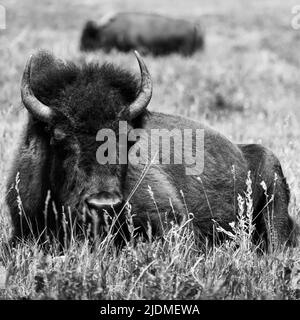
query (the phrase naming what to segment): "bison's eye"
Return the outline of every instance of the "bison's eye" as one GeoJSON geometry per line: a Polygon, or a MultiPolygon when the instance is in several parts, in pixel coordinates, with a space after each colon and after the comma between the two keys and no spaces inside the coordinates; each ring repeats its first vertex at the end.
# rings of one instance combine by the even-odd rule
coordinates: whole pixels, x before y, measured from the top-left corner
{"type": "Polygon", "coordinates": [[[58,143],[64,141],[67,135],[62,130],[58,128],[55,128],[53,132],[51,140],[51,144],[58,143]]]}

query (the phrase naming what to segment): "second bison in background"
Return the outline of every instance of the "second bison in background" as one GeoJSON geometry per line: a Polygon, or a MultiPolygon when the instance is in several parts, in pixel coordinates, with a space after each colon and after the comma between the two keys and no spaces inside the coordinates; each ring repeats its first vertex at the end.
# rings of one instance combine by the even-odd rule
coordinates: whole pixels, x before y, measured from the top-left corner
{"type": "Polygon", "coordinates": [[[92,21],[86,22],[81,38],[80,50],[87,51],[101,49],[108,51],[115,49],[126,52],[131,50],[136,49],[145,54],[150,52],[154,55],[164,55],[176,52],[185,55],[192,55],[196,50],[203,49],[204,45],[204,36],[200,25],[180,19],[175,19],[155,14],[135,13],[117,13],[104,15],[98,23],[92,21]]]}

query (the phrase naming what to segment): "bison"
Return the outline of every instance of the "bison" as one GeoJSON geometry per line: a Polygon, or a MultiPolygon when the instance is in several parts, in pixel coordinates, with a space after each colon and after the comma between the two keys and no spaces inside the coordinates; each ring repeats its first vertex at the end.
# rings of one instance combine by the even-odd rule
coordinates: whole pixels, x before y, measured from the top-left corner
{"type": "Polygon", "coordinates": [[[163,55],[175,52],[185,55],[190,55],[196,51],[203,48],[204,44],[204,34],[199,24],[195,24],[181,19],[175,19],[155,14],[135,13],[127,13],[123,13],[109,14],[103,17],[98,24],[92,21],[87,22],[82,33],[80,46],[81,50],[86,51],[98,49],[109,51],[114,48],[126,52],[135,49],[143,53],[151,53],[154,55],[163,55]]]}
{"type": "MultiPolygon", "coordinates": [[[[64,221],[83,230],[97,221],[97,227],[93,229],[92,234],[104,232],[103,226],[107,226],[107,219],[117,217],[114,231],[122,239],[129,237],[126,220],[130,211],[134,227],[141,236],[147,236],[150,225],[154,236],[160,236],[163,231],[163,221],[182,222],[186,213],[193,213],[193,229],[199,242],[214,241],[214,229],[215,223],[228,231],[230,223],[236,220],[238,207],[236,199],[238,194],[245,194],[247,177],[251,171],[253,195],[253,221],[257,229],[252,239],[255,243],[268,242],[268,216],[272,216],[272,225],[280,244],[296,245],[296,226],[288,213],[289,189],[279,161],[270,150],[258,144],[236,145],[216,131],[195,121],[178,116],[148,111],[152,93],[152,81],[146,66],[140,55],[135,51],[141,74],[140,84],[134,75],[112,64],[91,63],[80,66],[59,60],[46,52],[40,51],[29,59],[24,70],[21,87],[21,98],[29,116],[7,185],[7,200],[13,227],[12,243],[21,239],[40,238],[45,232],[62,241],[65,236],[64,221]],[[190,164],[173,162],[169,164],[159,162],[146,165],[127,161],[118,161],[120,157],[128,159],[136,144],[144,144],[143,135],[159,129],[171,130],[202,130],[204,147],[202,172],[187,174],[186,170],[190,164]],[[116,134],[116,145],[122,152],[116,156],[114,163],[100,163],[96,155],[100,148],[104,146],[108,139],[97,139],[100,129],[107,129],[116,134]],[[140,129],[140,137],[124,146],[119,131],[121,121],[127,124],[126,135],[140,129]],[[265,187],[260,186],[263,180],[265,187]]],[[[173,145],[170,156],[175,156],[180,150],[173,145]]],[[[191,148],[196,152],[194,143],[191,148]]]]}

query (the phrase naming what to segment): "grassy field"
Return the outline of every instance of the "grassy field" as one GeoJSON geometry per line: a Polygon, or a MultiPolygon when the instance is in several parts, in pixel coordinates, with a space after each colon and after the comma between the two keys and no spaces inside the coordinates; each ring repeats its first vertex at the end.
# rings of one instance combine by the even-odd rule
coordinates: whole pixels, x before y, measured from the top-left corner
{"type": "MultiPolygon", "coordinates": [[[[153,77],[154,91],[150,109],[188,116],[207,123],[237,143],[260,143],[273,150],[280,160],[292,193],[290,213],[299,223],[300,183],[300,128],[299,124],[300,114],[300,57],[300,30],[293,30],[290,24],[292,19],[291,8],[298,2],[273,0],[239,1],[230,0],[140,1],[136,0],[124,1],[93,0],[83,1],[32,1],[2,0],[0,4],[6,8],[7,20],[7,29],[0,31],[0,242],[6,242],[10,234],[10,226],[4,201],[6,178],[26,115],[20,104],[20,78],[28,55],[38,48],[48,49],[60,57],[73,60],[78,63],[85,61],[113,62],[135,72],[139,72],[133,54],[105,53],[83,54],[78,51],[80,33],[84,22],[88,19],[96,19],[109,10],[142,11],[151,11],[202,22],[206,31],[206,50],[188,58],[175,55],[157,58],[146,56],[145,60],[153,77]]],[[[251,248],[248,236],[241,227],[233,242],[201,252],[195,248],[189,220],[185,226],[175,227],[165,234],[165,241],[146,243],[139,241],[136,247],[131,243],[119,254],[106,243],[99,243],[91,253],[86,242],[73,244],[63,258],[56,258],[55,253],[45,256],[35,244],[24,245],[14,252],[11,261],[2,255],[3,265],[0,269],[0,298],[11,299],[27,298],[70,299],[260,299],[300,299],[300,248],[286,250],[274,249],[269,254],[259,255],[251,248]],[[8,275],[4,286],[3,272],[5,268],[8,275]]]]}

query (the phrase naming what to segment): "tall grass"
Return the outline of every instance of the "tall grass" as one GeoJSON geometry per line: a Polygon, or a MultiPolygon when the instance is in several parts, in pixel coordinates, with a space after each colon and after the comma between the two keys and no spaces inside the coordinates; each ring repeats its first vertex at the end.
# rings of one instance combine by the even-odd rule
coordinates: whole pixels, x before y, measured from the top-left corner
{"type": "Polygon", "coordinates": [[[50,251],[45,251],[39,246],[38,241],[30,241],[22,243],[10,252],[10,257],[2,256],[7,271],[5,287],[0,297],[8,299],[24,298],[31,299],[294,299],[300,297],[299,275],[300,261],[295,259],[295,249],[274,247],[267,253],[261,253],[253,243],[252,238],[255,227],[253,220],[252,184],[249,173],[246,183],[247,187],[244,195],[238,195],[238,213],[236,221],[231,223],[231,231],[226,230],[216,224],[215,232],[226,234],[229,239],[221,244],[216,244],[199,247],[195,238],[193,223],[193,215],[187,213],[180,224],[164,220],[164,215],[157,209],[161,219],[162,237],[154,238],[149,225],[147,241],[137,235],[130,209],[127,210],[127,224],[131,235],[122,250],[114,246],[112,228],[107,224],[107,234],[104,238],[94,237],[92,244],[88,235],[79,241],[75,229],[68,223],[65,227],[71,235],[68,245],[62,253],[58,243],[53,244],[50,251]]]}

